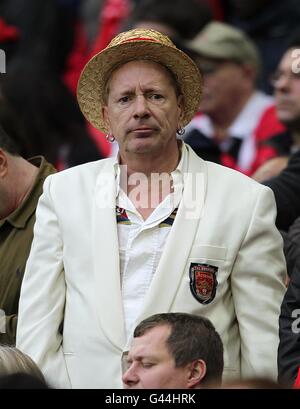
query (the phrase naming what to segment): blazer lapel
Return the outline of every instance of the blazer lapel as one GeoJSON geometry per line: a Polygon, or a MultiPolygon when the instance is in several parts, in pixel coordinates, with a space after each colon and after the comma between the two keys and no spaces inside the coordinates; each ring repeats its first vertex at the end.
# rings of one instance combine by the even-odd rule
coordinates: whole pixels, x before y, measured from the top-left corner
{"type": "Polygon", "coordinates": [[[101,171],[97,179],[95,189],[95,198],[93,210],[93,227],[92,240],[94,263],[96,301],[97,303],[98,315],[102,329],[109,340],[113,344],[118,348],[123,350],[125,342],[125,332],[122,301],[121,295],[118,239],[115,208],[116,204],[116,189],[115,178],[112,161],[108,160],[101,171]]]}
{"type": "Polygon", "coordinates": [[[173,225],[168,238],[156,272],[154,276],[148,293],[145,299],[144,307],[139,317],[139,321],[153,314],[170,311],[171,306],[175,297],[183,275],[188,257],[197,231],[204,203],[206,189],[207,175],[206,163],[201,159],[192,151],[188,147],[189,162],[188,173],[185,175],[183,196],[173,225]]]}

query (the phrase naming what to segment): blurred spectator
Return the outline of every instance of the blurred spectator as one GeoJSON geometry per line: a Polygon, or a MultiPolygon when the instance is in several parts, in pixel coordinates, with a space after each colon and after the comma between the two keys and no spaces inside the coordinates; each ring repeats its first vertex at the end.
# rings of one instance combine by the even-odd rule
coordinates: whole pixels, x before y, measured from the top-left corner
{"type": "Polygon", "coordinates": [[[103,4],[107,4],[106,0],[85,0],[81,2],[80,12],[82,20],[84,25],[87,37],[88,43],[91,44],[95,39],[99,30],[101,28],[99,22],[99,16],[103,8],[103,4]]]}
{"type": "MultiPolygon", "coordinates": [[[[280,341],[278,351],[278,378],[280,382],[291,387],[296,382],[298,371],[300,372],[300,307],[300,259],[297,255],[297,258],[287,291],[283,300],[279,322],[279,329],[280,341]]],[[[299,254],[299,240],[298,242],[298,256],[299,254]]]]}
{"type": "Polygon", "coordinates": [[[297,30],[292,36],[288,44],[276,70],[272,77],[271,81],[274,88],[276,108],[279,119],[287,126],[289,132],[275,137],[273,142],[281,149],[282,153],[287,155],[300,149],[300,30],[297,30]]]}
{"type": "Polygon", "coordinates": [[[195,117],[187,127],[184,139],[196,152],[201,158],[217,162],[250,175],[265,161],[277,155],[276,149],[262,144],[265,139],[284,129],[276,118],[273,101],[271,97],[255,89],[255,82],[260,66],[260,60],[257,49],[248,37],[242,32],[226,24],[218,22],[212,22],[205,27],[193,41],[187,43],[193,54],[192,56],[202,72],[204,77],[204,90],[199,115],[195,117]]]}
{"type": "MultiPolygon", "coordinates": [[[[291,156],[287,166],[278,176],[264,182],[263,183],[272,189],[274,193],[277,207],[276,225],[284,239],[284,252],[287,264],[287,273],[286,286],[289,284],[290,277],[295,269],[296,263],[300,258],[299,236],[300,228],[300,186],[299,182],[300,176],[300,150],[291,156]]],[[[265,164],[268,165],[269,161],[265,164]]]]}
{"type": "Polygon", "coordinates": [[[224,0],[222,2],[228,5],[225,15],[225,20],[246,32],[255,43],[259,50],[262,57],[262,70],[258,87],[268,93],[272,93],[272,89],[269,82],[269,78],[276,68],[286,46],[286,42],[289,37],[291,32],[299,26],[300,10],[300,4],[298,0],[224,0]]]}
{"type": "Polygon", "coordinates": [[[27,355],[16,348],[7,346],[0,346],[0,377],[7,375],[20,374],[27,374],[32,376],[38,380],[45,383],[45,379],[42,373],[38,367],[32,359],[27,355]]]}
{"type": "Polygon", "coordinates": [[[38,200],[42,192],[43,182],[48,175],[54,173],[55,169],[42,157],[37,157],[26,160],[21,157],[18,152],[18,148],[10,137],[9,137],[0,126],[0,243],[0,309],[3,310],[6,316],[6,326],[5,331],[0,330],[0,343],[15,344],[18,307],[21,284],[33,237],[33,227],[35,220],[35,212],[38,200]]]}
{"type": "Polygon", "coordinates": [[[167,0],[144,0],[138,2],[132,12],[128,25],[131,28],[139,28],[154,29],[168,35],[176,44],[176,38],[188,40],[193,38],[208,22],[212,20],[212,10],[207,0],[175,0],[171,2],[167,0]]]}
{"type": "Polygon", "coordinates": [[[0,107],[0,116],[4,129],[17,139],[25,141],[21,148],[22,155],[26,157],[34,156],[41,153],[59,170],[90,161],[101,159],[102,156],[87,133],[85,122],[74,97],[60,79],[46,68],[36,66],[27,60],[19,60],[19,64],[10,69],[1,80],[0,85],[2,89],[3,102],[0,107]]]}
{"type": "MultiPolygon", "coordinates": [[[[298,51],[300,48],[300,31],[296,31],[293,35],[274,75],[273,82],[275,89],[275,101],[279,119],[287,126],[287,131],[274,136],[273,138],[267,141],[267,144],[274,147],[280,152],[282,156],[290,157],[287,167],[279,174],[277,167],[273,167],[271,175],[273,178],[263,182],[274,191],[277,207],[277,218],[276,223],[278,228],[287,231],[296,218],[300,216],[300,109],[300,75],[298,71],[300,70],[300,61],[298,51]]],[[[258,171],[263,172],[265,167],[263,167],[258,171]]],[[[264,165],[268,167],[268,162],[264,165]]]]}
{"type": "Polygon", "coordinates": [[[132,344],[127,356],[127,369],[122,378],[124,385],[126,389],[159,389],[163,388],[172,389],[192,389],[205,387],[211,383],[221,385],[224,364],[223,357],[223,345],[220,336],[209,319],[200,316],[184,313],[163,313],[150,316],[137,325],[134,331],[132,344]]]}
{"type": "Polygon", "coordinates": [[[92,54],[93,55],[105,48],[115,35],[121,31],[123,31],[122,26],[128,17],[131,9],[131,0],[104,0],[102,8],[100,14],[99,27],[99,31],[97,37],[95,41],[94,48],[92,54]]]}
{"type": "Polygon", "coordinates": [[[277,228],[282,230],[287,231],[296,219],[296,218],[300,216],[300,182],[299,184],[300,176],[300,150],[291,156],[287,166],[278,176],[264,182],[264,184],[272,189],[274,193],[277,207],[277,215],[276,222],[277,228]]]}
{"type": "Polygon", "coordinates": [[[0,44],[1,50],[5,51],[6,59],[7,61],[12,53],[13,55],[14,49],[15,51],[16,44],[19,38],[20,34],[19,30],[14,26],[10,25],[9,26],[1,16],[1,4],[0,7],[0,44]]]}
{"type": "Polygon", "coordinates": [[[284,251],[287,263],[288,280],[287,284],[288,284],[293,273],[296,269],[300,259],[300,245],[299,247],[300,239],[300,217],[298,217],[290,227],[287,231],[280,230],[283,236],[284,240],[284,251]]]}
{"type": "MultiPolygon", "coordinates": [[[[1,77],[1,85],[4,102],[0,108],[0,117],[4,128],[19,141],[24,140],[25,144],[21,146],[21,152],[27,157],[42,153],[59,170],[89,161],[101,159],[103,156],[91,138],[87,130],[85,121],[78,107],[76,100],[63,81],[64,78],[69,84],[75,79],[65,70],[70,70],[70,54],[73,49],[76,26],[78,19],[78,9],[79,1],[69,0],[13,0],[2,4],[2,13],[8,24],[13,24],[18,28],[20,35],[15,51],[7,61],[7,74],[1,77]]],[[[79,63],[79,71],[83,66],[87,57],[79,63]]]]}
{"type": "MultiPolygon", "coordinates": [[[[258,182],[262,182],[266,180],[268,180],[280,174],[286,167],[289,159],[288,156],[282,155],[280,155],[280,148],[278,152],[279,156],[276,157],[268,160],[261,165],[251,176],[252,178],[258,182]]],[[[274,138],[270,138],[270,140],[276,139],[274,138]]]]}
{"type": "Polygon", "coordinates": [[[0,123],[2,127],[5,131],[15,143],[21,156],[26,157],[24,158],[31,156],[30,153],[32,149],[32,143],[30,139],[26,137],[26,132],[23,128],[23,123],[22,126],[18,114],[7,100],[4,95],[2,84],[3,84],[5,78],[7,78],[7,74],[0,76],[0,123]]]}
{"type": "Polygon", "coordinates": [[[282,148],[286,155],[292,154],[286,168],[277,176],[264,183],[274,191],[278,211],[276,223],[279,228],[289,232],[283,234],[284,238],[288,270],[290,274],[290,282],[281,307],[280,324],[280,341],[278,353],[279,381],[290,386],[296,384],[299,388],[300,346],[300,322],[299,318],[300,304],[300,249],[299,245],[300,231],[300,156],[300,62],[299,58],[300,38],[300,33],[298,29],[292,36],[283,55],[273,79],[275,90],[276,105],[279,118],[287,125],[288,133],[278,135],[270,142],[279,144],[282,148]]]}
{"type": "Polygon", "coordinates": [[[1,0],[0,13],[8,24],[16,26],[20,34],[15,53],[9,60],[9,64],[13,64],[13,60],[15,56],[28,60],[37,65],[45,64],[49,70],[57,74],[61,74],[64,68],[68,54],[72,48],[74,36],[74,24],[77,13],[76,2],[73,0],[46,0],[42,1],[36,0],[1,0]]]}
{"type": "MultiPolygon", "coordinates": [[[[296,30],[288,42],[287,47],[275,72],[272,77],[271,81],[275,92],[275,102],[277,114],[280,121],[286,125],[287,131],[274,136],[265,143],[275,148],[286,161],[285,166],[291,153],[298,151],[300,147],[300,30],[296,30]]],[[[255,176],[256,180],[262,181],[278,175],[282,169],[278,161],[272,161],[271,164],[267,163],[263,166],[255,176]]]]}

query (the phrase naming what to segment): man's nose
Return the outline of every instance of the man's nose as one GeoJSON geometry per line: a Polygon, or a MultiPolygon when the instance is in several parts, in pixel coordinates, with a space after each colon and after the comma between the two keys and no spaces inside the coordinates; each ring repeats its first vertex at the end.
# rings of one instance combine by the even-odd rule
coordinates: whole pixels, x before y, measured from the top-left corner
{"type": "Polygon", "coordinates": [[[131,365],[126,371],[123,375],[122,378],[123,383],[126,387],[130,387],[133,386],[138,383],[139,379],[135,369],[133,365],[131,365]]]}
{"type": "Polygon", "coordinates": [[[134,107],[134,116],[135,118],[139,118],[146,117],[150,115],[149,109],[148,102],[145,96],[143,95],[138,95],[135,100],[134,107]]]}

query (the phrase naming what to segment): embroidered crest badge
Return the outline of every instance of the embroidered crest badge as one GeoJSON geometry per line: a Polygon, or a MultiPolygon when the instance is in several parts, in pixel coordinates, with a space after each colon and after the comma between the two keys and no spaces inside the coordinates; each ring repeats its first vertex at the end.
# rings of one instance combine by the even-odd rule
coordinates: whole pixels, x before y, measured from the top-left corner
{"type": "Polygon", "coordinates": [[[190,289],[193,295],[197,301],[203,304],[208,304],[213,301],[216,294],[216,290],[218,283],[216,277],[218,267],[207,264],[197,263],[191,263],[189,268],[190,284],[190,289]]]}

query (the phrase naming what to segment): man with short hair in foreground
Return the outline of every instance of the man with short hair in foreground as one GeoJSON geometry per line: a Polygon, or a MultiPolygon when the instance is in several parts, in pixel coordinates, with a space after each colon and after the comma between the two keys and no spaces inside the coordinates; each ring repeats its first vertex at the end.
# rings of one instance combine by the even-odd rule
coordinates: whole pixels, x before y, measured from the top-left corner
{"type": "Polygon", "coordinates": [[[192,389],[205,387],[211,384],[215,387],[221,384],[223,368],[223,347],[221,339],[211,322],[204,317],[183,313],[165,313],[154,315],[144,320],[136,327],[134,331],[132,344],[127,356],[127,369],[122,378],[125,389],[192,389]]]}

